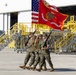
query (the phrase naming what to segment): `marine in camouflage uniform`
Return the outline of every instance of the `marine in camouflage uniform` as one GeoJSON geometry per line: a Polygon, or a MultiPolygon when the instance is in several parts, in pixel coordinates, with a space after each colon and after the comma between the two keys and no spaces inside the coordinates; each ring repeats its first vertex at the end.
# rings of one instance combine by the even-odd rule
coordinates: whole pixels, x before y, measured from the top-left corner
{"type": "MultiPolygon", "coordinates": [[[[48,69],[46,68],[46,64],[44,60],[44,57],[41,53],[41,49],[42,39],[42,35],[40,35],[37,37],[37,41],[36,39],[37,43],[36,41],[34,45],[35,49],[34,52],[35,50],[35,61],[33,65],[33,68],[31,69],[36,70],[36,66],[39,64],[37,63],[44,62],[44,66],[43,64],[44,68],[44,70],[48,69]]],[[[40,66],[42,66],[41,64],[40,66]]]]}
{"type": "MultiPolygon", "coordinates": [[[[41,52],[40,52],[44,57],[48,63],[51,68],[50,71],[54,71],[53,65],[50,57],[49,46],[47,41],[47,46],[43,47],[44,44],[46,40],[47,36],[48,35],[44,34],[43,37],[41,48],[41,52]]],[[[40,65],[39,69],[36,70],[41,71],[42,67],[45,63],[44,64],[43,59],[40,59],[40,65]]]]}
{"type": "Polygon", "coordinates": [[[15,40],[15,46],[16,50],[19,49],[20,49],[21,41],[20,42],[21,38],[21,35],[18,35],[15,40]]]}
{"type": "Polygon", "coordinates": [[[15,43],[15,50],[13,51],[17,50],[18,47],[17,46],[18,37],[14,39],[15,43]]]}
{"type": "Polygon", "coordinates": [[[34,43],[34,47],[35,59],[33,66],[33,68],[31,69],[35,70],[37,65],[39,62],[39,40],[38,36],[37,36],[34,43]]]}
{"type": "Polygon", "coordinates": [[[22,51],[23,47],[23,35],[21,35],[20,44],[20,48],[22,51]]]}
{"type": "Polygon", "coordinates": [[[25,48],[25,43],[27,39],[28,38],[24,35],[21,35],[21,40],[19,41],[21,41],[20,45],[20,49],[24,50],[25,48]]]}
{"type": "Polygon", "coordinates": [[[38,56],[38,47],[37,49],[38,42],[36,42],[36,38],[37,39],[35,35],[34,43],[32,49],[33,50],[32,53],[33,53],[32,58],[33,62],[31,60],[29,64],[29,68],[28,66],[27,69],[33,69],[31,66],[33,65],[35,61],[38,56]],[[32,62],[32,64],[30,64],[31,62],[32,62]]]}
{"type": "Polygon", "coordinates": [[[24,61],[24,65],[23,66],[19,66],[19,67],[24,69],[29,67],[26,67],[27,62],[28,64],[29,59],[32,59],[30,60],[31,62],[29,64],[30,67],[34,62],[35,54],[34,56],[33,50],[34,38],[34,37],[33,33],[30,33],[29,36],[30,38],[26,47],[27,49],[27,53],[24,61]]]}

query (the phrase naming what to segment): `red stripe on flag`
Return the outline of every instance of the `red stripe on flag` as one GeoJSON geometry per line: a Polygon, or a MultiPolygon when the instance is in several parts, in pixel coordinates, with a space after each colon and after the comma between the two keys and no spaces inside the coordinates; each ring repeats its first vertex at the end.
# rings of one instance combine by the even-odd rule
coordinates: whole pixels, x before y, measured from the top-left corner
{"type": "Polygon", "coordinates": [[[38,12],[34,12],[33,10],[32,15],[32,23],[38,23],[39,21],[39,13],[38,12]]]}

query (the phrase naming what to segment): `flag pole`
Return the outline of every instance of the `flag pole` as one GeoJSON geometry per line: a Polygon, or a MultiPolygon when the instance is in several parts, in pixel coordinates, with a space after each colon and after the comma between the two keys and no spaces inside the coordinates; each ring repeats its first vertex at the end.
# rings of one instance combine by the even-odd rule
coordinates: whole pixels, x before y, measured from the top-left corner
{"type": "MultiPolygon", "coordinates": [[[[38,12],[40,8],[40,0],[39,0],[39,3],[38,12]]],[[[39,17],[38,17],[38,22],[40,26],[39,20],[39,17]]],[[[39,15],[38,16],[40,15],[40,12],[39,15]]]]}

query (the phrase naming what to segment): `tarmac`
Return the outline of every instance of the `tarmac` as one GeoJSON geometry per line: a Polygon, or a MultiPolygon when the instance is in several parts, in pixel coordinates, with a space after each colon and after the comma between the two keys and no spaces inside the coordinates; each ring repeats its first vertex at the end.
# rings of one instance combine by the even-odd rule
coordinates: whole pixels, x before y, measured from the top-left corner
{"type": "MultiPolygon", "coordinates": [[[[51,54],[51,59],[53,63],[55,69],[56,70],[52,72],[48,71],[50,70],[49,64],[48,66],[48,62],[47,65],[48,70],[46,71],[42,71],[40,72],[31,70],[27,70],[27,69],[24,70],[18,67],[21,65],[23,65],[25,56],[26,54],[26,52],[21,53],[17,53],[17,52],[13,50],[15,49],[10,49],[6,47],[6,48],[1,51],[0,52],[0,75],[76,75],[76,55],[74,54],[59,54],[51,53],[50,56],[51,54]]],[[[37,67],[38,69],[39,64],[37,67]]],[[[27,65],[28,67],[28,64],[27,65]]]]}

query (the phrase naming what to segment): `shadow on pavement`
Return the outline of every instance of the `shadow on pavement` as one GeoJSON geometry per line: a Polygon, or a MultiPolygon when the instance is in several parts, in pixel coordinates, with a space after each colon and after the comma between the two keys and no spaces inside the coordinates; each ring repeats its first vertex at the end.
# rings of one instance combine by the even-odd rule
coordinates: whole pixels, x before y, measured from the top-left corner
{"type": "Polygon", "coordinates": [[[66,68],[55,68],[55,72],[67,72],[72,71],[76,71],[76,69],[66,68]]]}

